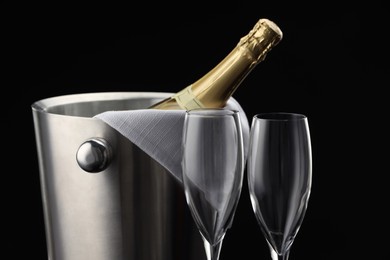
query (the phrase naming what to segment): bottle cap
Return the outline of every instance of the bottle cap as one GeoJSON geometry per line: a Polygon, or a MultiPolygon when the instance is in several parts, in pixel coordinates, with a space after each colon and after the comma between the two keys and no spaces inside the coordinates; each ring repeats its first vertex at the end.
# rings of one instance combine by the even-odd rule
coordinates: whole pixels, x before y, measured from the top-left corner
{"type": "Polygon", "coordinates": [[[270,50],[280,42],[283,37],[283,34],[279,27],[272,21],[268,19],[263,18],[258,21],[250,32],[245,36],[240,39],[238,46],[243,48],[247,50],[247,54],[254,60],[257,62],[262,61],[270,50]]]}

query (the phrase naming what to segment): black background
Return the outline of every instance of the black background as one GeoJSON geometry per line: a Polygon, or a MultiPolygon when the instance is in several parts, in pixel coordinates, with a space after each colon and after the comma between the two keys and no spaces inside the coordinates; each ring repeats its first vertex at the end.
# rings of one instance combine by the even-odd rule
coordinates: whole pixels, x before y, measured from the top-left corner
{"type": "MultiPolygon", "coordinates": [[[[2,61],[3,97],[2,136],[5,141],[3,163],[3,196],[5,241],[2,246],[16,259],[22,259],[25,254],[35,259],[47,259],[36,149],[31,110],[32,103],[43,98],[66,94],[107,91],[143,91],[176,92],[198,79],[223,59],[260,18],[269,18],[279,25],[285,37],[248,76],[234,95],[246,112],[249,120],[255,113],[278,111],[303,113],[308,116],[312,138],[313,160],[313,186],[306,217],[292,247],[290,259],[352,259],[366,254],[370,259],[386,250],[381,245],[380,235],[386,237],[385,198],[387,169],[380,166],[387,152],[385,125],[387,117],[380,114],[386,110],[388,95],[383,91],[389,86],[388,45],[385,41],[388,11],[383,4],[371,1],[364,4],[343,5],[337,2],[282,3],[241,1],[213,6],[190,3],[173,4],[167,3],[107,4],[51,4],[34,2],[29,4],[2,4],[2,61]]],[[[240,259],[269,259],[269,250],[251,211],[246,186],[244,188],[234,223],[225,238],[220,260],[237,259],[236,253],[240,254],[240,259]]]]}

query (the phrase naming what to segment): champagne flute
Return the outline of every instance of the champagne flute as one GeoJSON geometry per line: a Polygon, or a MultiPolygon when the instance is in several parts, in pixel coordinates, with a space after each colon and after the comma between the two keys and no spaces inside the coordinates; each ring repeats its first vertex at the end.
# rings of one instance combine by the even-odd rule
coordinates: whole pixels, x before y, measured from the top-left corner
{"type": "Polygon", "coordinates": [[[312,165],[311,146],[308,120],[305,115],[292,113],[265,113],[255,115],[252,122],[247,167],[249,191],[252,207],[263,234],[269,246],[273,260],[288,260],[291,246],[299,230],[305,214],[311,190],[312,172],[312,165]]]}
{"type": "Polygon", "coordinates": [[[242,130],[238,111],[223,109],[214,109],[203,108],[186,111],[183,133],[182,157],[183,182],[186,200],[193,218],[199,230],[203,240],[208,260],[218,260],[220,253],[223,239],[227,230],[232,224],[235,212],[241,194],[245,161],[244,156],[242,130]]]}

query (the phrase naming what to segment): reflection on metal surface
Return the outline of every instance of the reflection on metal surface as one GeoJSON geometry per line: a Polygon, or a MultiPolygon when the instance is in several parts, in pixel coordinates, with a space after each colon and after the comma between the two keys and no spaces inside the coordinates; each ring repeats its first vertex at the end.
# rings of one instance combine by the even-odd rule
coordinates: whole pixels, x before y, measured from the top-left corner
{"type": "Polygon", "coordinates": [[[111,127],[93,116],[104,111],[112,110],[144,108],[172,94],[169,93],[148,93],[127,92],[123,93],[98,93],[69,95],[50,98],[38,101],[32,105],[38,155],[46,231],[48,254],[50,260],[173,260],[177,259],[202,260],[206,259],[200,234],[194,226],[186,205],[182,186],[174,177],[159,164],[111,127]],[[85,158],[90,152],[102,153],[91,160],[85,158]],[[86,174],[85,169],[92,171],[99,170],[98,174],[86,174]],[[110,148],[113,156],[109,156],[110,148]]]}
{"type": "Polygon", "coordinates": [[[84,170],[91,173],[95,173],[100,172],[106,169],[110,163],[112,158],[112,149],[109,143],[105,139],[101,138],[92,138],[82,143],[78,150],[76,155],[76,159],[80,167],[84,170]]]}

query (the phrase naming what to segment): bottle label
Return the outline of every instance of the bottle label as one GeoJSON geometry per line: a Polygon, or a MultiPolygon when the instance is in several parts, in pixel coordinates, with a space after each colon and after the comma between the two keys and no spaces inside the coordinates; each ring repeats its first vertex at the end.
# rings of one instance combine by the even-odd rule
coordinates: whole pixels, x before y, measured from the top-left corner
{"type": "Polygon", "coordinates": [[[174,95],[174,97],[176,101],[181,108],[185,110],[189,110],[197,108],[203,108],[204,106],[194,95],[192,92],[191,87],[191,86],[188,87],[180,91],[174,95]]]}

